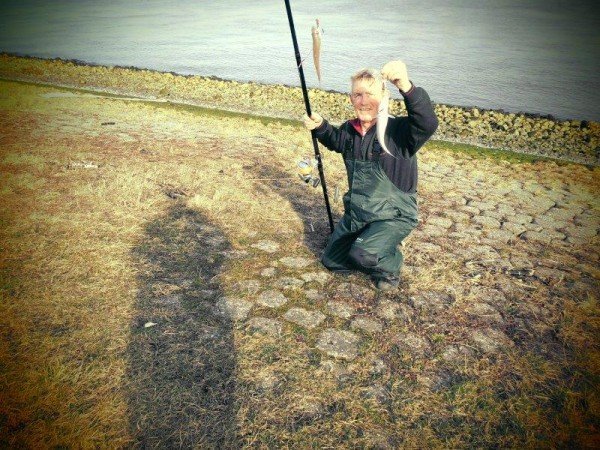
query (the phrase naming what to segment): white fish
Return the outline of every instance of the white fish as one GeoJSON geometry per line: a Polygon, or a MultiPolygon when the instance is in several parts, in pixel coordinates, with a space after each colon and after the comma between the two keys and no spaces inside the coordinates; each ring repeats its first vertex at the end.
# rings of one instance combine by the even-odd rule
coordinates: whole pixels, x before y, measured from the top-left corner
{"type": "Polygon", "coordinates": [[[384,86],[384,91],[382,99],[379,105],[376,124],[377,130],[377,138],[383,150],[390,155],[394,156],[388,149],[385,143],[385,133],[387,126],[389,115],[389,103],[390,95],[388,90],[384,86]]]}
{"type": "Polygon", "coordinates": [[[321,40],[322,33],[322,29],[320,26],[319,19],[316,19],[316,26],[312,26],[313,55],[313,59],[319,83],[321,83],[320,58],[321,40]]]}

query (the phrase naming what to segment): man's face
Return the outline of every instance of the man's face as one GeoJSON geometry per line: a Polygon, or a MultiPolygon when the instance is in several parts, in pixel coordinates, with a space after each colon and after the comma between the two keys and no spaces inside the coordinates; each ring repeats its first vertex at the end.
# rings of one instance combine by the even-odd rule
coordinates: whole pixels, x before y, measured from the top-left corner
{"type": "Polygon", "coordinates": [[[370,79],[359,79],[354,81],[352,86],[351,101],[357,116],[361,122],[370,122],[376,119],[379,106],[383,94],[382,87],[372,80],[370,79]]]}

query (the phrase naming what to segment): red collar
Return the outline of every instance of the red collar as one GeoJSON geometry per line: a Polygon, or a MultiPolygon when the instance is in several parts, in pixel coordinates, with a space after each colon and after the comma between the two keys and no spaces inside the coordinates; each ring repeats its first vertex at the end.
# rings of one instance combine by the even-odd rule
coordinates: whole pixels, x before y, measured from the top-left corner
{"type": "Polygon", "coordinates": [[[350,121],[350,123],[354,128],[361,136],[363,135],[362,128],[360,122],[361,121],[357,118],[354,119],[350,121]]]}
{"type": "Polygon", "coordinates": [[[364,137],[374,126],[371,126],[363,135],[362,127],[359,119],[358,118],[354,118],[356,119],[350,120],[350,123],[359,134],[364,137]]]}

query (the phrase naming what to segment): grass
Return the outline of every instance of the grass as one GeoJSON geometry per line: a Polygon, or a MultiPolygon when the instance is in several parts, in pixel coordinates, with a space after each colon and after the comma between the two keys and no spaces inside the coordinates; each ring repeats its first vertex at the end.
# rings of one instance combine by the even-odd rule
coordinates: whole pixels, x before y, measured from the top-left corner
{"type": "Polygon", "coordinates": [[[525,163],[529,164],[539,162],[553,162],[559,165],[568,165],[568,162],[548,157],[532,154],[514,152],[514,151],[492,148],[485,148],[467,144],[449,142],[436,140],[431,142],[435,147],[470,156],[476,159],[493,160],[504,161],[512,164],[525,163]]]}
{"type": "MultiPolygon", "coordinates": [[[[351,321],[330,316],[314,331],[284,321],[281,338],[254,332],[215,313],[214,303],[224,295],[253,301],[253,294],[238,283],[255,279],[267,290],[281,276],[301,277],[302,271],[283,267],[277,259],[289,255],[315,259],[325,243],[328,228],[320,191],[298,181],[295,162],[311,151],[308,136],[298,123],[189,107],[129,101],[114,97],[45,98],[40,95],[60,89],[0,81],[0,117],[0,337],[0,446],[15,448],[127,448],[131,447],[264,448],[592,448],[598,440],[598,332],[600,327],[598,301],[597,240],[586,246],[511,242],[500,248],[495,262],[480,254],[485,245],[461,249],[450,239],[416,232],[404,249],[408,266],[398,298],[398,320],[385,320],[382,334],[361,333],[360,355],[352,362],[334,361],[349,375],[340,377],[326,367],[333,360],[315,348],[319,331],[327,327],[346,328],[351,321]],[[471,332],[491,326],[483,318],[470,316],[467,309],[486,295],[492,295],[504,321],[502,329],[513,344],[485,353],[472,343],[471,332]],[[559,282],[530,277],[522,287],[499,265],[509,259],[515,267],[534,261],[537,268],[557,267],[567,271],[567,278],[559,282]],[[436,310],[411,306],[422,293],[445,293],[451,306],[436,310]],[[251,247],[262,239],[281,243],[280,253],[268,254],[251,247]],[[411,347],[408,335],[422,338],[423,348],[411,347]],[[275,267],[275,279],[260,276],[262,269],[275,267]],[[98,167],[87,169],[72,163],[86,161],[98,167]],[[424,250],[420,243],[436,244],[440,249],[424,250]],[[457,350],[457,358],[444,356],[451,346],[457,350]]],[[[483,182],[489,201],[498,201],[517,184],[546,197],[556,191],[571,193],[571,203],[584,205],[597,218],[598,170],[544,160],[512,159],[514,155],[433,141],[421,151],[422,218],[438,216],[466,196],[476,196],[483,182]],[[451,178],[460,178],[463,188],[449,184],[451,178]]],[[[343,297],[338,286],[349,281],[356,289],[370,286],[364,277],[333,277],[327,285],[309,284],[325,297],[310,301],[303,290],[286,291],[290,304],[277,310],[255,309],[252,315],[279,318],[290,305],[325,311],[327,300],[342,298],[368,317],[375,316],[376,304],[343,297]]],[[[327,151],[324,160],[329,188],[346,190],[344,164],[327,151]]],[[[342,213],[342,202],[333,204],[335,217],[342,213]]]]}

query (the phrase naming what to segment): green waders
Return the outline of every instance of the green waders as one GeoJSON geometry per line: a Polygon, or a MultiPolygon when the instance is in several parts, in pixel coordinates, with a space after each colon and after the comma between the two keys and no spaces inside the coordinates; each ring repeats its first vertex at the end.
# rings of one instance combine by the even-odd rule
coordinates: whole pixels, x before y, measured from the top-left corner
{"type": "Polygon", "coordinates": [[[380,166],[379,157],[374,157],[372,161],[352,160],[345,160],[350,189],[344,196],[345,214],[335,228],[322,257],[322,263],[331,271],[361,270],[376,279],[398,277],[403,260],[403,256],[398,246],[418,224],[418,212],[416,194],[403,193],[392,183],[380,166]]]}

